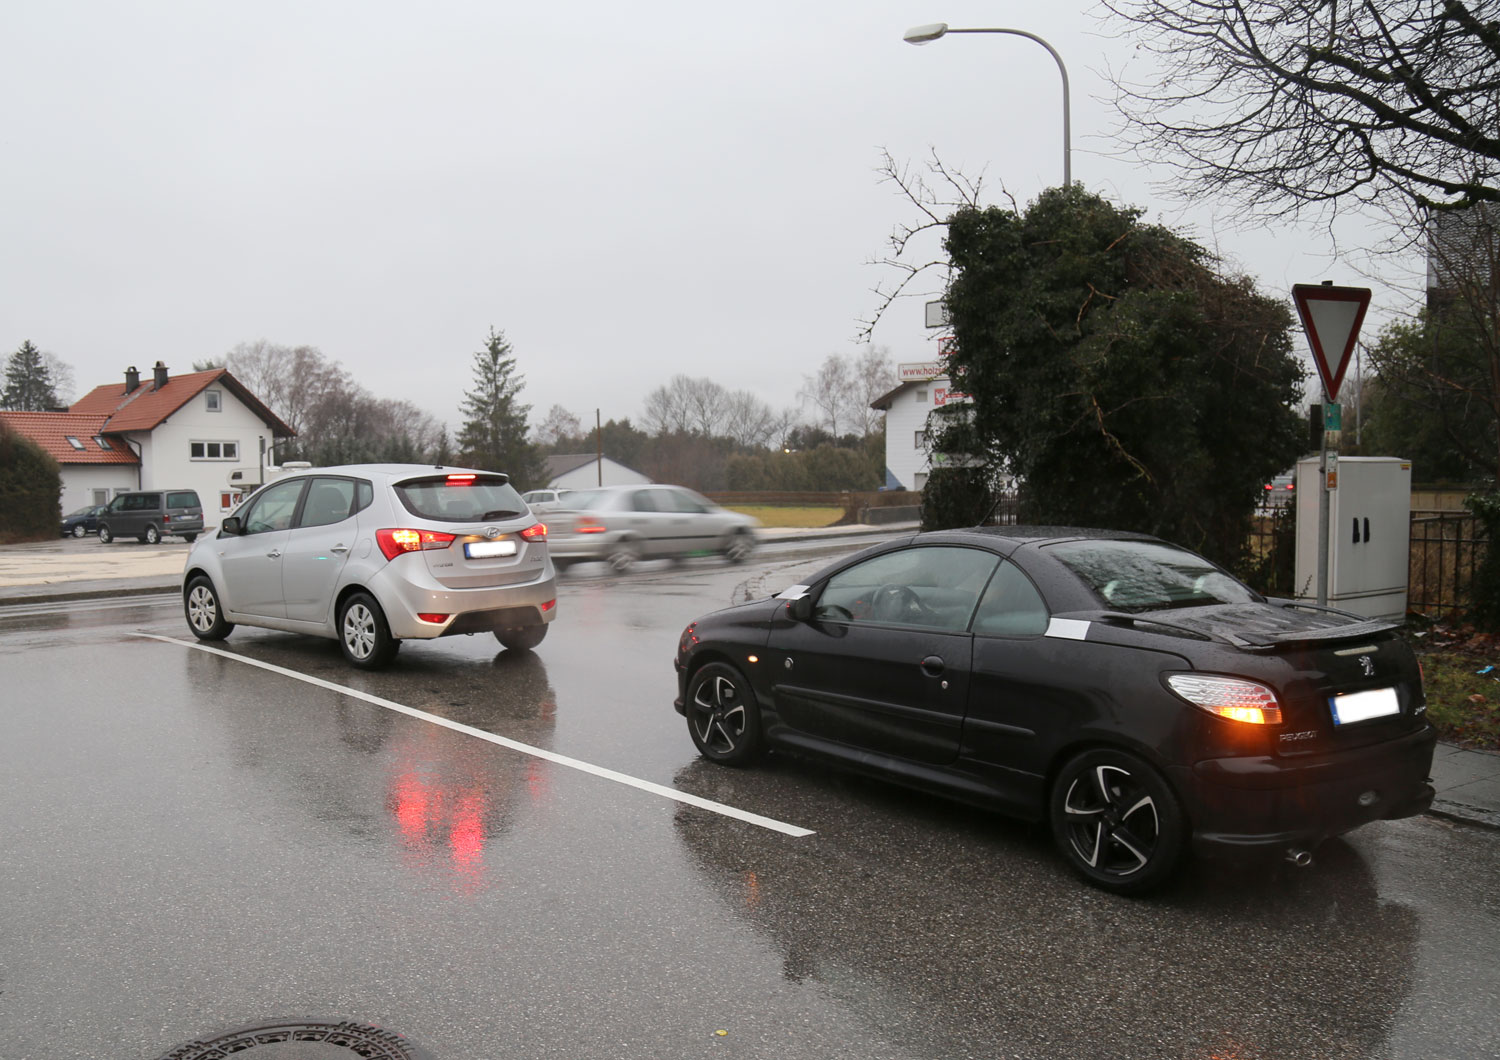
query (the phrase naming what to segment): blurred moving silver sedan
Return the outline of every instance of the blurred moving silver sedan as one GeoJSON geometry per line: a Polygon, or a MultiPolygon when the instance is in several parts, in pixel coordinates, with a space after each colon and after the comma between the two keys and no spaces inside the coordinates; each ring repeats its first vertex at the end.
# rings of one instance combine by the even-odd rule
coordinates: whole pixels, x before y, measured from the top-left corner
{"type": "Polygon", "coordinates": [[[237,623],[337,639],[349,663],[369,670],[388,664],[403,641],[489,631],[508,649],[528,650],[540,643],[556,613],[555,572],[548,553],[546,526],[536,520],[504,474],[421,465],[373,464],[313,469],[282,477],[253,493],[214,533],[200,537],[188,554],[183,581],[184,612],[192,632],[203,640],[223,640],[237,623]]]}
{"type": "Polygon", "coordinates": [[[655,484],[605,487],[572,492],[565,499],[566,507],[548,514],[549,552],[559,569],[573,562],[602,559],[618,572],[625,572],[639,559],[720,554],[733,563],[741,562],[757,546],[757,519],[721,508],[701,495],[684,487],[655,484]]]}

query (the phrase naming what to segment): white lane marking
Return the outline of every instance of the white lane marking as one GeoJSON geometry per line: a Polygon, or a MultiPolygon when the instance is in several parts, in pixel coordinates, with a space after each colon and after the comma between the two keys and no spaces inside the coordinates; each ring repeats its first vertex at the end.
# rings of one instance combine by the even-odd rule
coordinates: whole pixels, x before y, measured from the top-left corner
{"type": "Polygon", "coordinates": [[[360,700],[563,766],[793,837],[803,837],[815,834],[812,830],[793,825],[579,760],[516,741],[402,704],[276,665],[203,644],[145,632],[135,632],[134,635],[212,654],[259,668],[360,700]]]}

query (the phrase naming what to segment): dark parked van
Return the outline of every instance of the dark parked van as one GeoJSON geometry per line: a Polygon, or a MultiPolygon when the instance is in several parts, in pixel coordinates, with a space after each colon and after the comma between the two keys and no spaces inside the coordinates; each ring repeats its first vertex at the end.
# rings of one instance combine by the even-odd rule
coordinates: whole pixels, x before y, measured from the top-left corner
{"type": "Polygon", "coordinates": [[[133,536],[149,544],[156,544],[164,536],[179,536],[191,543],[204,528],[203,509],[195,490],[153,490],[128,492],[117,495],[98,516],[98,539],[106,544],[119,537],[133,536]]]}

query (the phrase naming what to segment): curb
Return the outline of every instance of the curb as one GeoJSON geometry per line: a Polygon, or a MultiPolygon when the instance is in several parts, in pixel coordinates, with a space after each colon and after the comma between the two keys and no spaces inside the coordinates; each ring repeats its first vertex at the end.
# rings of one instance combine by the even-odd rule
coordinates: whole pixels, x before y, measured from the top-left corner
{"type": "Polygon", "coordinates": [[[1500,812],[1483,808],[1445,800],[1436,800],[1424,815],[1500,832],[1500,812]]]}

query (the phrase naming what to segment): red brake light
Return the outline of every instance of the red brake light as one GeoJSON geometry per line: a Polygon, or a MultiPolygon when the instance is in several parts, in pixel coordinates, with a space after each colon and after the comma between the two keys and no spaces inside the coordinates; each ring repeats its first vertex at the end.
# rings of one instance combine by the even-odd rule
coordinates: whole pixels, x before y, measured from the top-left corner
{"type": "Polygon", "coordinates": [[[545,613],[553,609],[556,605],[556,599],[554,599],[544,602],[540,607],[541,612],[545,613]]]}
{"type": "Polygon", "coordinates": [[[422,621],[434,624],[441,624],[447,621],[449,617],[449,614],[429,613],[418,613],[417,617],[422,621]]]}
{"type": "Polygon", "coordinates": [[[376,530],[377,545],[388,560],[394,559],[397,555],[407,552],[447,548],[455,538],[454,534],[425,530],[396,528],[376,530]]]}
{"type": "Polygon", "coordinates": [[[593,521],[584,521],[580,520],[574,527],[575,533],[602,533],[606,531],[606,527],[601,523],[593,521]]]}
{"type": "Polygon", "coordinates": [[[546,539],[548,530],[544,523],[539,522],[519,532],[520,536],[528,540],[546,539]]]}
{"type": "Polygon", "coordinates": [[[477,475],[470,473],[464,474],[451,474],[447,476],[446,481],[449,484],[471,484],[475,479],[477,475]]]}

